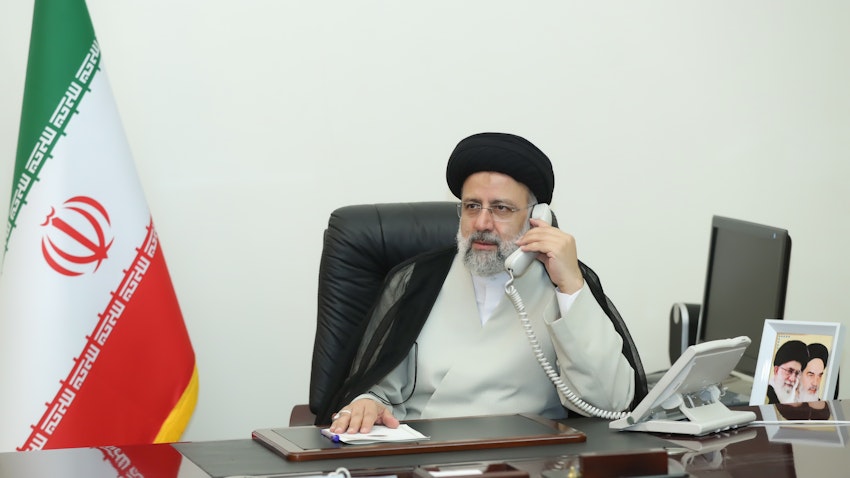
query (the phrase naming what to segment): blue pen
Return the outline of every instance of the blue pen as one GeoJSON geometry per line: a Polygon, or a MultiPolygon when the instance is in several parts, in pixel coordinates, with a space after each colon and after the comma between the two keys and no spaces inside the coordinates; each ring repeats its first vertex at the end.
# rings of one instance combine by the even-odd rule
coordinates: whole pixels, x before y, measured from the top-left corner
{"type": "Polygon", "coordinates": [[[321,434],[328,438],[333,442],[336,443],[340,443],[341,441],[339,435],[333,433],[328,429],[321,429],[321,434]]]}

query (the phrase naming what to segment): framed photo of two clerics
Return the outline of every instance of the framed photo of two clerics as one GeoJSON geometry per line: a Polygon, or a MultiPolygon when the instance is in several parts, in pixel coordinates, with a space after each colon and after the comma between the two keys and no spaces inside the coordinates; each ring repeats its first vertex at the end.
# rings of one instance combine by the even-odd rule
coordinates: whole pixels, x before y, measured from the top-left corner
{"type": "Polygon", "coordinates": [[[750,405],[785,403],[800,403],[834,399],[844,338],[844,329],[841,323],[787,321],[782,320],[766,320],[764,327],[750,401],[750,405]]]}

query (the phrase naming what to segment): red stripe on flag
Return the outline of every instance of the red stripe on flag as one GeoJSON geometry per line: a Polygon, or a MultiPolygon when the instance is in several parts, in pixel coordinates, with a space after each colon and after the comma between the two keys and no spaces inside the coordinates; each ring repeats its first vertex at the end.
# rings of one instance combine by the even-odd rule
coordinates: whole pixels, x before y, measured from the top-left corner
{"type": "Polygon", "coordinates": [[[89,446],[141,444],[153,442],[163,423],[179,400],[192,376],[195,358],[152,221],[144,242],[105,309],[82,351],[53,401],[47,404],[47,410],[20,450],[89,446]]]}

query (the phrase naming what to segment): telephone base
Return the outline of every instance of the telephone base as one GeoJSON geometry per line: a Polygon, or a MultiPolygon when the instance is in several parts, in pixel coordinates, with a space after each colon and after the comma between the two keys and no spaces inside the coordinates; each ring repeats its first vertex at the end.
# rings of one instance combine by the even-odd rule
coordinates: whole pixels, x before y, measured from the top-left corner
{"type": "Polygon", "coordinates": [[[625,431],[639,431],[678,434],[699,436],[737,428],[748,424],[756,419],[755,413],[750,411],[731,411],[722,403],[718,401],[690,408],[683,404],[678,408],[686,417],[679,420],[659,418],[651,419],[629,425],[627,417],[611,423],[611,428],[619,429],[625,431]]]}
{"type": "Polygon", "coordinates": [[[699,436],[735,428],[748,424],[756,419],[755,413],[748,411],[731,411],[719,400],[722,393],[718,385],[733,370],[751,341],[746,335],[734,338],[715,340],[689,346],[641,402],[624,418],[609,423],[610,429],[667,433],[699,436]]]}

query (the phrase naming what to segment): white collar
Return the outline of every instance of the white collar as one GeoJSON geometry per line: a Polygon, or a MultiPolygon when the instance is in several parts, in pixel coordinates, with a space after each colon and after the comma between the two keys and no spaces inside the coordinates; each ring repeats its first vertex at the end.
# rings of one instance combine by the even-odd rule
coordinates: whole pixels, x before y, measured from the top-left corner
{"type": "Polygon", "coordinates": [[[505,294],[504,287],[510,277],[507,272],[501,272],[494,275],[485,277],[472,274],[473,285],[481,323],[483,325],[492,317],[495,310],[502,298],[505,294]]]}

